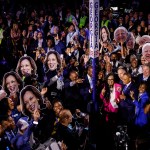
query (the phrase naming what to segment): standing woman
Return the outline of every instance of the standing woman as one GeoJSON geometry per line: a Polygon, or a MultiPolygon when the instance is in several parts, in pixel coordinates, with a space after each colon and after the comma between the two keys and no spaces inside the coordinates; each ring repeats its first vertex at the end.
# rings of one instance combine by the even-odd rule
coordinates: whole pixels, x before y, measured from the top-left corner
{"type": "Polygon", "coordinates": [[[115,122],[118,120],[113,120],[111,119],[116,119],[117,117],[118,108],[118,104],[117,104],[120,100],[119,96],[120,96],[122,89],[121,85],[117,83],[114,82],[115,78],[113,74],[111,72],[107,77],[107,82],[102,90],[100,94],[100,98],[103,102],[104,106],[104,111],[106,115],[105,117],[106,121],[107,122],[111,121],[115,122]]]}
{"type": "Polygon", "coordinates": [[[64,83],[63,83],[62,66],[62,62],[60,58],[60,55],[55,51],[49,51],[47,54],[45,61],[44,67],[45,71],[45,73],[46,81],[44,86],[48,88],[47,96],[50,101],[51,99],[51,103],[55,98],[61,99],[63,87],[64,83]]]}
{"type": "Polygon", "coordinates": [[[35,111],[38,112],[39,112],[40,116],[39,120],[36,122],[37,126],[33,133],[33,137],[35,141],[36,138],[36,142],[35,145],[38,145],[38,143],[43,143],[51,137],[51,135],[53,128],[55,120],[54,114],[52,109],[46,104],[46,102],[42,96],[39,90],[36,88],[30,85],[26,85],[22,90],[20,94],[20,101],[22,112],[25,115],[29,117],[29,121],[32,121],[33,119],[33,115],[35,111]]]}
{"type": "Polygon", "coordinates": [[[36,74],[37,68],[37,67],[34,60],[29,56],[22,56],[19,60],[16,68],[16,72],[21,76],[23,83],[24,81],[24,86],[28,85],[32,85],[38,87],[37,76],[37,72],[36,74]]]}
{"type": "Polygon", "coordinates": [[[109,74],[107,77],[107,82],[102,90],[100,94],[100,99],[102,100],[103,104],[103,114],[104,120],[102,120],[102,126],[103,130],[101,131],[104,138],[101,140],[107,140],[107,143],[110,143],[106,145],[105,146],[106,149],[111,149],[114,145],[113,137],[115,132],[116,127],[118,123],[118,104],[120,100],[119,96],[121,95],[122,88],[120,84],[114,82],[115,79],[113,74],[109,74]]]}

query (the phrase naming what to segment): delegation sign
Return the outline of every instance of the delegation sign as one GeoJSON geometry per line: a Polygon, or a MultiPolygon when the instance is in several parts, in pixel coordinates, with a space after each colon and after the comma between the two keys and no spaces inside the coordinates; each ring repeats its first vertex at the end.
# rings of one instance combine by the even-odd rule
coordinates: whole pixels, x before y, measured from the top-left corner
{"type": "Polygon", "coordinates": [[[90,38],[90,42],[89,46],[90,50],[90,56],[91,58],[95,58],[99,57],[99,0],[90,0],[89,5],[89,22],[90,38]]]}

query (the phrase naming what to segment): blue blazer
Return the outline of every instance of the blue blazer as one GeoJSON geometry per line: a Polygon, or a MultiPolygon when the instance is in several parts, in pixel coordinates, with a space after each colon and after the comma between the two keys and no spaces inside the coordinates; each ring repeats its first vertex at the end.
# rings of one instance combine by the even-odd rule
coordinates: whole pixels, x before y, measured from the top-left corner
{"type": "Polygon", "coordinates": [[[135,125],[140,126],[140,127],[144,126],[148,124],[148,115],[144,113],[144,109],[145,105],[149,102],[149,97],[147,93],[148,92],[144,92],[139,98],[137,101],[137,98],[134,102],[133,100],[133,104],[135,105],[135,112],[136,116],[135,121],[135,125]]]}
{"type": "Polygon", "coordinates": [[[138,87],[141,82],[145,82],[147,86],[147,90],[146,91],[149,96],[150,96],[150,75],[146,81],[143,80],[143,74],[139,74],[136,82],[138,87]]]}

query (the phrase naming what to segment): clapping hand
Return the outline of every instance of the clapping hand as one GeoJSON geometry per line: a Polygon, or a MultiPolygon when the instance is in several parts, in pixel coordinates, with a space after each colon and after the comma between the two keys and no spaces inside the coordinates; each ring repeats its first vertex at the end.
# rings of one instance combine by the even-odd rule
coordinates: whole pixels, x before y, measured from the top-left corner
{"type": "Polygon", "coordinates": [[[134,91],[130,91],[130,96],[132,99],[132,100],[136,99],[134,97],[134,91]]]}
{"type": "Polygon", "coordinates": [[[144,113],[146,114],[150,112],[150,104],[147,104],[144,109],[144,113]]]}
{"type": "Polygon", "coordinates": [[[126,97],[123,92],[120,96],[121,101],[122,100],[125,100],[126,98],[126,97]]]}
{"type": "Polygon", "coordinates": [[[120,101],[120,99],[118,98],[114,100],[116,101],[114,102],[119,103],[120,101]]]}

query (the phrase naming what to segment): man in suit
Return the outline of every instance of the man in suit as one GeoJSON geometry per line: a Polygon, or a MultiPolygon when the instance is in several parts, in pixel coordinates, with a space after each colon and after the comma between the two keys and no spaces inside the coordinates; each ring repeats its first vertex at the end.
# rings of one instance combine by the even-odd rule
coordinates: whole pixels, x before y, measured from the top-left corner
{"type": "Polygon", "coordinates": [[[83,83],[81,87],[80,92],[83,98],[84,102],[84,110],[82,111],[86,112],[87,110],[87,105],[92,99],[92,92],[93,88],[92,77],[92,73],[93,69],[92,66],[89,66],[87,69],[87,73],[84,78],[83,83]]]}
{"type": "Polygon", "coordinates": [[[68,109],[62,109],[59,114],[59,120],[56,131],[57,139],[59,141],[63,141],[66,145],[68,150],[75,150],[79,149],[80,145],[80,138],[77,132],[76,132],[68,125],[71,125],[73,116],[70,110],[68,109]]]}
{"type": "Polygon", "coordinates": [[[147,86],[147,90],[146,90],[149,96],[150,96],[150,64],[144,64],[142,67],[142,72],[144,73],[140,74],[139,75],[137,79],[137,85],[139,86],[140,83],[145,82],[147,86]]]}
{"type": "Polygon", "coordinates": [[[21,45],[20,46],[19,53],[20,51],[20,56],[22,56],[26,54],[26,55],[31,56],[32,56],[32,54],[30,50],[29,45],[27,43],[27,38],[24,38],[22,41],[21,45]]]}
{"type": "Polygon", "coordinates": [[[123,85],[123,76],[126,72],[125,68],[123,66],[119,66],[121,67],[118,67],[117,71],[117,75],[118,75],[116,80],[118,81],[116,82],[122,85],[123,85]]]}
{"type": "Polygon", "coordinates": [[[132,81],[131,74],[127,73],[126,72],[123,76],[123,82],[124,86],[122,91],[122,95],[120,95],[121,102],[119,104],[119,112],[121,124],[130,125],[132,125],[134,121],[135,113],[135,107],[132,101],[132,99],[130,95],[130,91],[134,91],[136,97],[137,93],[137,90],[134,82],[132,81]]]}
{"type": "Polygon", "coordinates": [[[135,106],[132,101],[132,99],[130,95],[130,91],[132,91],[136,94],[134,94],[136,99],[137,99],[137,89],[135,84],[132,80],[131,75],[130,73],[125,73],[123,76],[123,82],[124,86],[122,91],[122,95],[120,95],[120,98],[121,100],[119,104],[119,120],[121,125],[127,125],[127,132],[130,138],[133,139],[135,134],[134,131],[135,114],[135,106]]]}
{"type": "Polygon", "coordinates": [[[74,70],[72,70],[71,72],[70,70],[69,77],[69,78],[64,81],[64,102],[65,108],[66,108],[70,109],[73,114],[75,113],[75,111],[77,108],[81,110],[82,112],[82,105],[83,101],[80,93],[80,87],[83,82],[83,79],[82,79],[78,77],[78,73],[74,70]]]}

